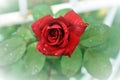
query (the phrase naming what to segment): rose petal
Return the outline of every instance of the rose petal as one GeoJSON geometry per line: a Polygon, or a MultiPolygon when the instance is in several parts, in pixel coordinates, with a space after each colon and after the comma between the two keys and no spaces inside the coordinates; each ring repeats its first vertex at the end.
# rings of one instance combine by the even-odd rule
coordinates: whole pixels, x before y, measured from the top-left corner
{"type": "Polygon", "coordinates": [[[45,28],[46,23],[47,25],[49,21],[50,22],[53,18],[49,15],[45,16],[39,19],[32,24],[32,29],[35,34],[39,40],[41,37],[41,33],[44,26],[45,28]]]}
{"type": "Polygon", "coordinates": [[[47,39],[49,43],[47,44],[52,45],[57,45],[58,41],[59,43],[59,38],[61,34],[60,30],[58,28],[54,37],[50,36],[50,34],[48,34],[47,39]],[[53,38],[54,38],[54,39],[53,40],[53,38]]]}
{"type": "Polygon", "coordinates": [[[83,22],[81,17],[72,10],[70,11],[69,12],[65,14],[64,18],[69,22],[71,23],[69,24],[71,24],[69,28],[71,32],[72,31],[73,32],[80,37],[83,33],[85,29],[88,25],[88,23],[85,23],[83,22]]]}
{"type": "Polygon", "coordinates": [[[59,24],[54,24],[53,26],[49,26],[48,29],[56,29],[61,28],[59,24]]]}
{"type": "Polygon", "coordinates": [[[49,56],[60,56],[64,54],[65,48],[54,47],[47,44],[41,41],[39,42],[38,43],[36,47],[38,51],[42,52],[42,54],[49,56]]]}
{"type": "Polygon", "coordinates": [[[57,26],[56,25],[56,29],[58,32],[56,36],[57,39],[53,39],[52,35],[51,37],[49,31],[53,29],[55,29],[53,25],[53,28],[51,25],[51,27],[47,25],[45,28],[43,28],[41,35],[41,39],[44,39],[44,43],[45,42],[50,45],[54,45],[58,43],[59,39],[60,36],[58,35],[62,35],[61,34],[59,30],[61,27],[57,26]]]}
{"type": "Polygon", "coordinates": [[[66,50],[64,55],[66,55],[70,57],[77,45],[78,45],[79,41],[79,37],[75,34],[72,32],[70,32],[70,37],[67,47],[66,45],[66,50]]]}
{"type": "Polygon", "coordinates": [[[54,19],[53,22],[59,23],[61,25],[61,29],[64,31],[64,35],[62,36],[61,37],[61,38],[58,44],[60,46],[58,47],[62,47],[61,48],[66,46],[68,43],[68,33],[69,35],[68,27],[69,25],[67,21],[66,23],[66,21],[61,15],[61,17],[54,19]]]}
{"type": "Polygon", "coordinates": [[[56,25],[57,24],[57,25],[60,25],[60,27],[57,27],[57,26],[51,26],[51,27],[49,27],[51,29],[51,28],[60,28],[60,29],[63,29],[64,32],[64,35],[63,36],[60,36],[61,39],[59,39],[60,41],[58,42],[58,44],[60,47],[65,47],[67,45],[68,42],[68,34],[69,34],[68,27],[69,25],[68,22],[66,22],[66,20],[62,16],[58,18],[54,19],[51,21],[53,23],[56,25]],[[61,28],[60,27],[61,27],[61,28]]]}
{"type": "Polygon", "coordinates": [[[72,31],[72,33],[76,34],[80,39],[81,36],[84,32],[87,26],[86,27],[82,27],[76,26],[75,28],[71,28],[73,27],[69,28],[70,32],[72,31]]]}
{"type": "Polygon", "coordinates": [[[77,26],[80,25],[81,21],[82,23],[82,18],[72,10],[70,11],[64,15],[64,18],[69,22],[72,24],[77,26]]]}
{"type": "Polygon", "coordinates": [[[64,18],[68,21],[66,22],[70,22],[70,24],[74,27],[79,26],[83,27],[83,28],[87,26],[88,24],[83,22],[81,16],[77,14],[72,10],[70,11],[64,15],[64,18]]]}

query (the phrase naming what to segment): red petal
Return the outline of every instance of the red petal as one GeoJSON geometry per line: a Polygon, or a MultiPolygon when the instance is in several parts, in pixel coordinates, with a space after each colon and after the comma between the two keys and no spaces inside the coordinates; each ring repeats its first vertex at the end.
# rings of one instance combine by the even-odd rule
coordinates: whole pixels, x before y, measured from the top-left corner
{"type": "Polygon", "coordinates": [[[70,37],[68,45],[66,46],[66,50],[64,55],[66,55],[70,57],[77,45],[78,45],[79,41],[79,37],[75,34],[72,32],[70,32],[70,37]]]}
{"type": "Polygon", "coordinates": [[[81,17],[72,10],[67,13],[66,14],[64,17],[71,25],[69,27],[70,31],[71,31],[80,37],[83,33],[88,24],[89,23],[85,23],[83,22],[81,17]]]}
{"type": "Polygon", "coordinates": [[[64,18],[73,25],[77,25],[76,26],[80,25],[81,21],[82,23],[82,18],[72,10],[70,11],[69,12],[65,14],[64,18]]]}
{"type": "Polygon", "coordinates": [[[50,15],[46,15],[48,16],[45,16],[39,19],[32,24],[32,29],[35,34],[38,38],[39,40],[41,37],[41,33],[44,26],[53,19],[50,15]]]}
{"type": "Polygon", "coordinates": [[[53,47],[47,44],[42,42],[41,40],[37,45],[37,47],[36,47],[38,51],[39,51],[43,54],[49,56],[59,56],[63,55],[63,54],[65,50],[65,48],[63,48],[53,47]]]}

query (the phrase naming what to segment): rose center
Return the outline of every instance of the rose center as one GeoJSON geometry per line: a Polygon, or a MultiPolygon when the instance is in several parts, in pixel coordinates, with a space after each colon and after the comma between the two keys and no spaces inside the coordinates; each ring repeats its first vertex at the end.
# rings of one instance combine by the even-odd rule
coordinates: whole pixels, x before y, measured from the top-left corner
{"type": "Polygon", "coordinates": [[[49,33],[50,37],[52,37],[52,39],[56,39],[58,35],[59,31],[56,29],[51,29],[49,33]]]}
{"type": "Polygon", "coordinates": [[[58,41],[62,41],[61,40],[64,36],[64,31],[60,25],[58,24],[54,24],[50,26],[49,25],[48,29],[47,42],[48,40],[49,44],[54,45],[56,45],[60,42],[58,41]]]}

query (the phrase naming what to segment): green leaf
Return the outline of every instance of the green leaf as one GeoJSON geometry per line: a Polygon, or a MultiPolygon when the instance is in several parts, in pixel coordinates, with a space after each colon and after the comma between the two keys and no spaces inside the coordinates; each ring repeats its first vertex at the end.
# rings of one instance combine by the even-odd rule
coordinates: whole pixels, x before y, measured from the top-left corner
{"type": "Polygon", "coordinates": [[[45,59],[46,59],[44,55],[40,54],[36,49],[36,43],[32,43],[32,44],[28,46],[26,56],[25,54],[24,61],[26,69],[28,75],[32,75],[37,73],[41,71],[45,63],[45,59]]]}
{"type": "Polygon", "coordinates": [[[90,49],[88,49],[85,53],[84,59],[85,59],[84,65],[88,72],[89,73],[94,77],[97,78],[101,79],[105,79],[109,77],[112,72],[112,66],[110,62],[108,57],[104,54],[100,52],[90,49]]]}
{"type": "Polygon", "coordinates": [[[83,20],[84,21],[88,23],[90,24],[88,25],[100,24],[104,23],[103,22],[104,17],[102,17],[102,18],[98,16],[98,12],[100,11],[96,10],[98,11],[86,12],[79,15],[82,16],[83,20]]]}
{"type": "Polygon", "coordinates": [[[81,45],[87,47],[91,47],[96,46],[105,42],[109,39],[110,30],[109,27],[103,24],[99,25],[101,24],[93,26],[89,26],[89,27],[82,36],[80,42],[81,45]]]}
{"type": "Polygon", "coordinates": [[[119,52],[119,47],[118,46],[120,45],[115,42],[113,43],[115,44],[111,44],[113,40],[113,38],[111,42],[110,38],[108,41],[100,45],[93,47],[91,48],[97,51],[105,54],[110,57],[115,58],[119,52]]]}
{"type": "Polygon", "coordinates": [[[51,69],[51,73],[50,80],[69,80],[69,78],[68,78],[64,75],[56,71],[52,70],[51,69]]]}
{"type": "Polygon", "coordinates": [[[6,40],[0,43],[0,66],[5,66],[13,63],[20,59],[23,55],[26,49],[26,42],[20,37],[13,37],[13,38],[6,40]]]}
{"type": "Polygon", "coordinates": [[[55,17],[63,16],[71,9],[63,9],[59,11],[55,14],[55,17]]]}
{"type": "Polygon", "coordinates": [[[120,7],[116,13],[116,15],[113,21],[113,23],[111,27],[111,31],[109,45],[110,45],[109,52],[108,52],[110,55],[111,56],[115,58],[115,56],[116,58],[119,53],[120,47],[120,17],[119,19],[120,13],[120,7]]]}
{"type": "Polygon", "coordinates": [[[83,73],[80,72],[82,71],[78,72],[76,75],[72,76],[76,79],[74,80],[79,80],[86,75],[83,73]]]}
{"type": "MultiPolygon", "coordinates": [[[[61,73],[61,63],[60,65],[61,61],[61,57],[60,59],[48,59],[47,57],[47,61],[51,69],[58,72],[59,73],[61,73]]],[[[52,73],[51,72],[51,74],[52,74],[52,73]]]]}
{"type": "Polygon", "coordinates": [[[12,77],[17,78],[17,80],[18,80],[19,77],[19,80],[21,80],[21,77],[22,79],[25,74],[25,70],[26,70],[24,66],[24,62],[23,59],[21,59],[19,60],[15,63],[6,67],[5,67],[4,71],[5,69],[5,74],[10,75],[12,77]]]}
{"type": "Polygon", "coordinates": [[[31,33],[31,31],[27,26],[24,26],[20,27],[17,31],[17,35],[23,37],[23,39],[27,42],[31,42],[36,40],[35,36],[34,36],[32,31],[31,33]]]}
{"type": "Polygon", "coordinates": [[[17,27],[15,26],[8,26],[4,27],[0,27],[0,41],[2,41],[8,38],[12,35],[12,33],[16,31],[17,27]]]}
{"type": "Polygon", "coordinates": [[[42,69],[44,70],[41,70],[41,72],[35,75],[29,76],[22,80],[48,80],[48,75],[49,77],[48,71],[46,69],[42,69]]]}
{"type": "Polygon", "coordinates": [[[32,9],[34,19],[36,20],[44,16],[49,14],[53,15],[52,11],[51,10],[50,6],[49,6],[45,4],[41,4],[33,8],[33,11],[32,9]]]}
{"type": "Polygon", "coordinates": [[[63,74],[67,76],[71,76],[75,74],[75,72],[76,74],[79,69],[80,69],[82,62],[82,54],[80,49],[78,48],[80,47],[76,47],[76,48],[71,57],[70,58],[63,56],[61,62],[61,66],[63,74]]]}
{"type": "Polygon", "coordinates": [[[27,74],[26,76],[26,69],[24,65],[25,64],[23,59],[21,59],[21,60],[11,66],[10,66],[6,69],[6,73],[4,74],[9,75],[10,75],[10,77],[16,78],[13,80],[48,80],[48,77],[49,73],[47,67],[46,69],[47,65],[37,74],[28,76],[27,74]]]}

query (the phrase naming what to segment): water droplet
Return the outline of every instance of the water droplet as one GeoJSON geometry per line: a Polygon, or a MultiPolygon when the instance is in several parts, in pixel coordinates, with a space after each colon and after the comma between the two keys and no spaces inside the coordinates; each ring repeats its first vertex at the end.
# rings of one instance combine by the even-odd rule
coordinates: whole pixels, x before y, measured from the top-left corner
{"type": "Polygon", "coordinates": [[[55,53],[56,57],[58,54],[59,53],[55,53]]]}
{"type": "Polygon", "coordinates": [[[38,45],[37,47],[39,50],[40,46],[40,45],[38,45]]]}
{"type": "Polygon", "coordinates": [[[6,44],[6,47],[8,47],[8,44],[6,44]]]}
{"type": "Polygon", "coordinates": [[[71,77],[70,80],[77,80],[73,77],[71,77]]]}
{"type": "Polygon", "coordinates": [[[14,35],[18,32],[14,32],[10,35],[14,35]]]}
{"type": "Polygon", "coordinates": [[[89,40],[89,42],[92,42],[92,40],[89,40]]]}
{"type": "Polygon", "coordinates": [[[35,65],[32,70],[32,74],[36,74],[39,70],[39,67],[36,65],[35,65]]]}
{"type": "Polygon", "coordinates": [[[23,37],[26,35],[22,34],[23,37]]]}
{"type": "Polygon", "coordinates": [[[13,56],[12,52],[11,54],[10,52],[10,56],[13,56]]]}
{"type": "Polygon", "coordinates": [[[43,48],[44,51],[47,49],[43,48]]]}
{"type": "Polygon", "coordinates": [[[7,48],[4,48],[4,51],[7,51],[7,48]]]}
{"type": "Polygon", "coordinates": [[[45,48],[46,47],[49,45],[45,44],[45,48]]]}
{"type": "Polygon", "coordinates": [[[84,24],[81,23],[80,25],[82,26],[84,24]]]}
{"type": "Polygon", "coordinates": [[[65,33],[69,31],[67,30],[65,30],[65,33]]]}
{"type": "Polygon", "coordinates": [[[1,34],[0,36],[0,40],[1,42],[4,38],[1,34]]]}

